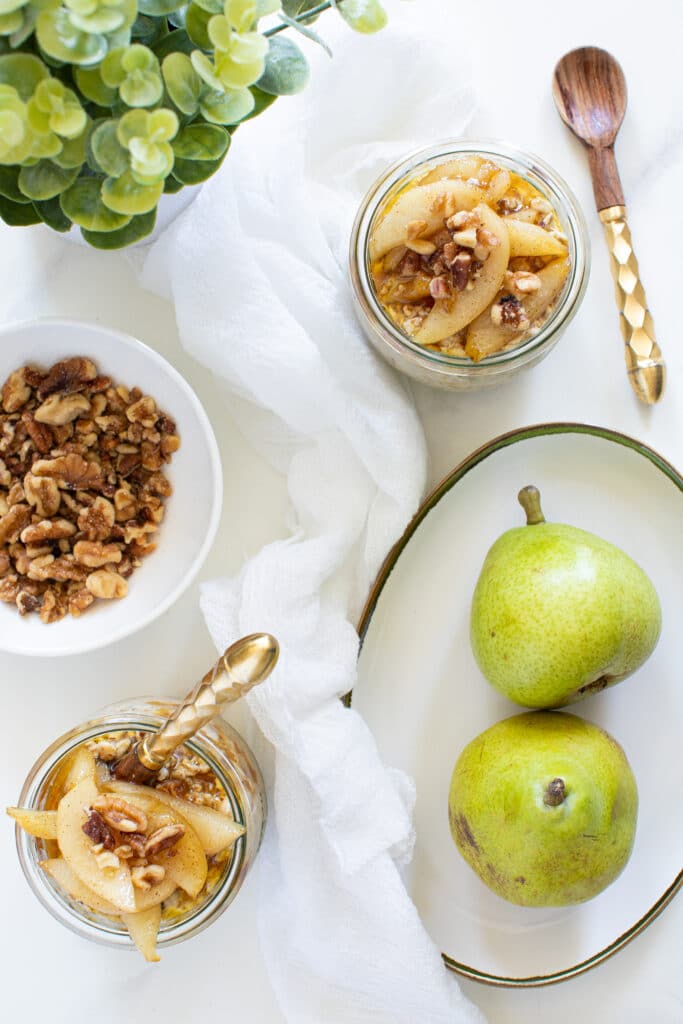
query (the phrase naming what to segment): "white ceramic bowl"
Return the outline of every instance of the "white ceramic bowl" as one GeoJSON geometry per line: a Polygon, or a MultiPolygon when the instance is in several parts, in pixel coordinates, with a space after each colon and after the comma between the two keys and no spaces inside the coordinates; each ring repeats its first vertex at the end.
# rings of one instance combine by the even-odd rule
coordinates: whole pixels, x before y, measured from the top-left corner
{"type": "Polygon", "coordinates": [[[146,626],[166,611],[194,580],[213,542],[218,527],[222,502],[222,472],[216,440],[207,416],[191,387],[162,356],[131,336],[90,323],[67,320],[47,319],[6,326],[0,330],[0,384],[19,366],[32,363],[47,367],[64,358],[81,354],[94,359],[100,371],[127,387],[137,386],[154,397],[160,408],[175,420],[182,445],[166,469],[173,488],[159,532],[157,550],[147,557],[129,580],[129,594],[121,601],[97,602],[78,620],[68,616],[56,623],[44,625],[37,615],[20,616],[14,605],[0,603],[0,650],[17,654],[48,657],[72,655],[104,647],[146,626]]]}

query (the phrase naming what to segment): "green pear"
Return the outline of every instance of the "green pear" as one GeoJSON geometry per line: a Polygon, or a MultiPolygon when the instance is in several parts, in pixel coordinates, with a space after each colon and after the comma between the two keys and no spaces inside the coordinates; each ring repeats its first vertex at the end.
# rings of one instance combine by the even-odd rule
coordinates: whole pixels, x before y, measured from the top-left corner
{"type": "Polygon", "coordinates": [[[501,721],[478,736],[465,748],[454,767],[449,794],[449,819],[452,836],[462,856],[491,890],[510,902],[526,906],[562,906],[586,901],[602,891],[619,876],[630,856],[635,834],[638,800],[636,782],[624,752],[617,742],[602,729],[569,713],[536,710],[501,721]]]}
{"type": "Polygon", "coordinates": [[[621,681],[641,666],[653,651],[661,631],[661,610],[655,588],[643,570],[619,548],[588,532],[569,525],[545,522],[536,487],[525,487],[518,496],[527,514],[527,525],[507,531],[493,544],[485,559],[472,599],[470,626],[471,645],[476,661],[487,680],[505,696],[524,707],[539,708],[561,707],[621,681]]]}

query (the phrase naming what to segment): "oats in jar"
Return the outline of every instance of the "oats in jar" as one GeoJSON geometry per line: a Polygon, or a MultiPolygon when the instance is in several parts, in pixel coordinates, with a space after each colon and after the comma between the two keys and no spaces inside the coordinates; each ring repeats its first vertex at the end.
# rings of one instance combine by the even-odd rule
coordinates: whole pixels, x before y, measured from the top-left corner
{"type": "Polygon", "coordinates": [[[124,730],[102,735],[79,746],[60,766],[48,792],[44,809],[7,808],[20,827],[43,842],[47,855],[39,865],[70,898],[86,906],[92,913],[120,920],[147,961],[157,962],[157,936],[162,923],[191,913],[217,885],[231,863],[235,841],[246,832],[233,818],[231,804],[224,786],[210,766],[183,745],[164,768],[162,778],[147,786],[117,780],[110,769],[143,734],[124,730]]]}
{"type": "Polygon", "coordinates": [[[517,346],[536,333],[550,317],[564,289],[570,267],[567,241],[555,210],[547,197],[520,175],[472,153],[420,169],[376,214],[369,236],[370,273],[375,293],[389,319],[412,340],[432,350],[479,361],[502,350],[517,346]]]}
{"type": "Polygon", "coordinates": [[[52,623],[69,614],[77,618],[97,600],[117,600],[126,596],[130,576],[156,547],[154,537],[164,516],[164,502],[173,490],[163,470],[180,444],[174,421],[159,409],[153,397],[114,383],[89,358],[77,356],[60,361],[46,371],[32,365],[20,367],[7,378],[0,391],[0,601],[16,605],[21,615],[36,612],[44,623],[52,623]]]}

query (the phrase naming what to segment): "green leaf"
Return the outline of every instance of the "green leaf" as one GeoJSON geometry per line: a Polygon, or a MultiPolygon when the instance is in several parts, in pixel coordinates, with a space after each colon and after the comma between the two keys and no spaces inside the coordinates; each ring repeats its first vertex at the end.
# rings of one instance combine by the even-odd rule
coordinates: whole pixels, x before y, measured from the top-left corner
{"type": "Polygon", "coordinates": [[[72,225],[71,221],[65,216],[60,205],[59,198],[55,198],[33,204],[43,222],[53,230],[62,233],[66,233],[71,229],[72,225]]]}
{"type": "Polygon", "coordinates": [[[220,168],[226,154],[222,157],[215,161],[199,160],[188,160],[176,158],[173,169],[173,176],[185,185],[189,186],[198,184],[205,181],[209,178],[220,168]]]}
{"type": "Polygon", "coordinates": [[[103,204],[101,195],[102,183],[101,179],[93,178],[79,178],[60,198],[60,203],[63,213],[76,224],[90,231],[114,231],[127,225],[132,217],[114,211],[103,204]]]}
{"type": "Polygon", "coordinates": [[[178,180],[171,174],[165,179],[164,188],[164,194],[176,194],[184,187],[182,182],[178,180]]]}
{"type": "Polygon", "coordinates": [[[378,0],[342,0],[337,4],[337,8],[344,19],[354,30],[366,34],[373,33],[382,29],[387,24],[387,17],[386,13],[378,0]]]}
{"type": "Polygon", "coordinates": [[[130,76],[120,85],[120,97],[130,107],[152,107],[161,100],[163,93],[163,82],[159,73],[149,71],[147,72],[138,72],[136,76],[130,76]]]}
{"type": "Polygon", "coordinates": [[[211,14],[223,14],[224,3],[220,0],[193,0],[197,5],[205,11],[211,14]]]}
{"type": "Polygon", "coordinates": [[[203,117],[209,122],[220,125],[232,125],[236,124],[249,115],[253,109],[254,103],[253,94],[247,89],[226,93],[209,91],[202,96],[200,107],[203,117]]]}
{"type": "Polygon", "coordinates": [[[40,223],[41,219],[39,215],[36,211],[32,203],[24,204],[17,203],[5,197],[0,195],[0,218],[7,224],[11,226],[29,226],[40,223]]]}
{"type": "Polygon", "coordinates": [[[163,191],[163,179],[155,184],[143,185],[137,182],[129,170],[117,178],[107,178],[102,187],[102,200],[109,209],[119,214],[132,215],[147,213],[154,210],[163,191]]]}
{"type": "Polygon", "coordinates": [[[151,48],[156,43],[165,37],[168,33],[168,27],[164,18],[156,18],[141,14],[140,13],[132,27],[132,37],[135,42],[141,43],[151,48]]]}
{"type": "Polygon", "coordinates": [[[27,102],[32,96],[39,82],[49,77],[49,71],[43,62],[35,55],[24,53],[0,55],[0,84],[7,84],[14,87],[23,101],[27,102]]]}
{"type": "Polygon", "coordinates": [[[202,50],[213,50],[212,44],[208,34],[208,22],[214,15],[202,9],[195,3],[191,3],[186,14],[186,30],[191,40],[202,50]]]}
{"type": "Polygon", "coordinates": [[[86,242],[97,249],[110,250],[120,249],[130,245],[150,235],[154,229],[156,220],[156,208],[147,213],[133,217],[125,227],[109,232],[99,232],[82,229],[81,234],[86,242]]]}
{"type": "Polygon", "coordinates": [[[166,16],[177,10],[183,4],[183,0],[138,0],[138,9],[141,14],[151,16],[156,18],[166,16]]]}
{"type": "Polygon", "coordinates": [[[270,45],[266,60],[265,72],[256,84],[259,89],[274,96],[296,94],[304,89],[309,79],[309,68],[305,57],[297,45],[291,40],[278,35],[269,40],[270,45]]]}
{"type": "Polygon", "coordinates": [[[41,50],[50,57],[68,64],[77,65],[92,65],[102,60],[108,49],[108,44],[104,35],[80,31],[72,25],[68,9],[64,7],[42,10],[38,16],[36,24],[36,35],[41,50]]]}
{"type": "Polygon", "coordinates": [[[187,3],[184,3],[184,5],[172,13],[168,17],[168,22],[175,28],[185,29],[185,20],[187,8],[187,3]]]}
{"type": "Polygon", "coordinates": [[[74,139],[64,140],[61,152],[53,157],[54,162],[63,168],[81,167],[86,159],[86,144],[88,136],[88,125],[82,134],[74,139]]]}
{"type": "Polygon", "coordinates": [[[178,29],[175,31],[171,32],[152,48],[161,62],[169,54],[177,52],[181,52],[189,56],[196,49],[196,45],[191,39],[185,29],[178,29]]]}
{"type": "Polygon", "coordinates": [[[246,121],[252,119],[260,114],[274,103],[277,97],[273,95],[264,92],[256,86],[251,86],[250,91],[254,99],[254,109],[242,120],[246,121]]]}
{"type": "Polygon", "coordinates": [[[78,176],[80,168],[63,168],[48,160],[43,160],[33,166],[29,167],[23,167],[19,175],[19,186],[24,195],[31,200],[46,200],[54,198],[62,193],[71,186],[78,176]]]}
{"type": "Polygon", "coordinates": [[[197,123],[187,126],[177,135],[172,144],[176,159],[195,161],[215,161],[221,159],[227,151],[230,141],[229,133],[223,128],[215,125],[197,123]]]}
{"type": "Polygon", "coordinates": [[[199,102],[203,87],[203,83],[195,70],[189,57],[183,53],[173,53],[165,57],[162,66],[162,72],[168,93],[173,103],[183,114],[194,115],[199,108],[199,102]]]}
{"type": "Polygon", "coordinates": [[[20,191],[18,180],[21,168],[13,166],[6,166],[0,165],[0,196],[4,197],[20,204],[25,204],[31,201],[20,191]]]}
{"type": "Polygon", "coordinates": [[[93,68],[85,68],[75,67],[73,71],[76,84],[81,93],[86,99],[103,107],[110,107],[117,97],[117,88],[106,85],[102,78],[99,67],[93,68]]]}
{"type": "Polygon", "coordinates": [[[129,155],[127,151],[118,140],[117,132],[118,122],[114,120],[108,120],[99,124],[93,133],[90,142],[92,152],[98,167],[109,177],[117,177],[124,173],[129,167],[129,155]]]}

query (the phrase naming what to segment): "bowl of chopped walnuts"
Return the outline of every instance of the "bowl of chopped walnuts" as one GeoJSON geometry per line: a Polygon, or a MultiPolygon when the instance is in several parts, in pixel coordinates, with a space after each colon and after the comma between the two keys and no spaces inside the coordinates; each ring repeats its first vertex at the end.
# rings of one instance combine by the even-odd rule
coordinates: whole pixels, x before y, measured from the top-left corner
{"type": "Polygon", "coordinates": [[[132,337],[91,323],[49,319],[7,326],[0,331],[0,651],[37,656],[72,655],[101,647],[139,630],[162,614],[194,580],[216,535],[222,504],[222,475],[217,443],[206,414],[188,383],[162,356],[132,337]]]}

